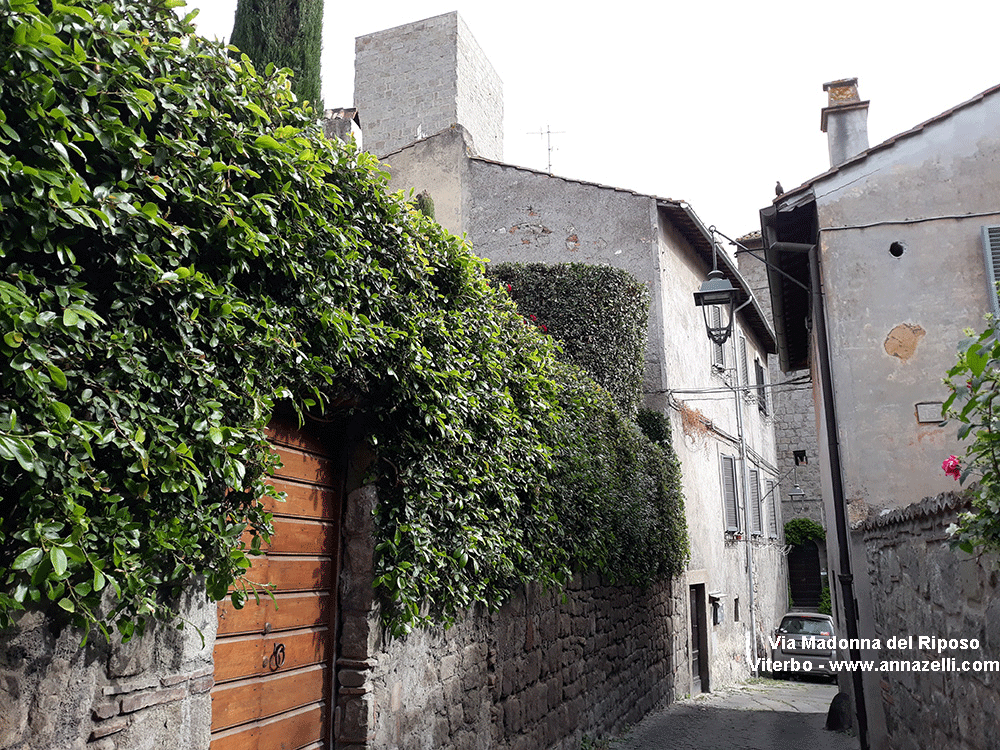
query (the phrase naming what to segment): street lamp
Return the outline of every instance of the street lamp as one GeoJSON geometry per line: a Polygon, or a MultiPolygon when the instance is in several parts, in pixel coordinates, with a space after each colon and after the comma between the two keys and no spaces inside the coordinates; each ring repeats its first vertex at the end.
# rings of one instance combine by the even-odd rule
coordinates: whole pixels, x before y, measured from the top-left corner
{"type": "Polygon", "coordinates": [[[735,315],[734,306],[737,300],[738,291],[717,267],[717,247],[715,237],[715,227],[709,229],[712,234],[713,269],[698,291],[694,293],[695,305],[702,308],[707,333],[711,341],[720,346],[726,342],[731,334],[735,315]],[[718,322],[709,319],[709,309],[717,307],[721,310],[718,322]]]}
{"type": "Polygon", "coordinates": [[[721,271],[716,268],[711,272],[698,291],[694,293],[695,305],[703,308],[703,315],[707,333],[712,342],[718,345],[724,344],[730,336],[732,331],[734,315],[734,307],[737,297],[737,290],[721,271]],[[709,309],[716,306],[722,310],[718,323],[709,320],[709,309]]]}

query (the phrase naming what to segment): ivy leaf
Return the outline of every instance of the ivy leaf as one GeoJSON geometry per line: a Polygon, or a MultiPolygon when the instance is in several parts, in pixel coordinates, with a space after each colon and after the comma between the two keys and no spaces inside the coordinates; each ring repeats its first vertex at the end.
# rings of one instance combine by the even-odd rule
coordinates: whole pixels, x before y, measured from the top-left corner
{"type": "Polygon", "coordinates": [[[12,570],[29,570],[33,568],[44,558],[45,554],[43,550],[39,548],[30,548],[16,557],[11,566],[12,570]]]}
{"type": "Polygon", "coordinates": [[[63,549],[54,546],[50,551],[49,556],[53,569],[57,576],[62,576],[66,571],[68,562],[66,554],[63,549]]]}
{"type": "Polygon", "coordinates": [[[79,314],[73,309],[69,307],[64,309],[62,322],[65,327],[70,328],[77,326],[79,322],[79,314]]]}
{"type": "Polygon", "coordinates": [[[255,145],[259,147],[259,148],[275,150],[282,148],[281,144],[271,136],[265,134],[258,137],[255,141],[255,145]]]}
{"type": "Polygon", "coordinates": [[[55,365],[51,363],[45,363],[51,380],[54,385],[61,390],[66,390],[68,381],[63,371],[55,365]]]}

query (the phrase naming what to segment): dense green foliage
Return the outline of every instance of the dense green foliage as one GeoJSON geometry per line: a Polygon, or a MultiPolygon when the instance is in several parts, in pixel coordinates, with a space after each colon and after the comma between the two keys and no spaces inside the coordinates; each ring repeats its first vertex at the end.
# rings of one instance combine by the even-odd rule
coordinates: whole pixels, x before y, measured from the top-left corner
{"type": "Polygon", "coordinates": [[[821,524],[809,518],[796,518],[788,521],[784,524],[785,544],[796,546],[804,544],[810,541],[820,542],[825,540],[826,535],[825,530],[821,524]]]}
{"type": "Polygon", "coordinates": [[[606,396],[555,360],[555,344],[523,319],[463,243],[386,191],[387,177],[372,156],[321,137],[313,113],[295,106],[285,75],[270,65],[259,77],[247,57],[233,63],[222,46],[199,38],[171,11],[177,0],[56,3],[0,0],[0,521],[0,627],[24,606],[52,606],[80,626],[117,627],[127,638],[151,617],[170,617],[171,596],[195,574],[205,575],[210,596],[221,598],[251,563],[239,537],[266,538],[271,520],[258,503],[272,462],[263,430],[278,403],[323,415],[346,396],[369,416],[378,486],[376,583],[387,624],[397,633],[428,619],[447,620],[474,601],[497,605],[518,581],[560,582],[576,566],[633,582],[682,569],[686,546],[675,464],[616,414],[606,396]]]}
{"type": "Polygon", "coordinates": [[[832,608],[831,591],[828,583],[824,583],[821,591],[819,603],[817,611],[822,614],[832,615],[832,608]]]}
{"type": "Polygon", "coordinates": [[[424,190],[415,197],[414,202],[415,208],[423,215],[431,219],[435,219],[435,211],[434,202],[429,192],[424,190]]]}
{"type": "Polygon", "coordinates": [[[554,468],[548,487],[553,499],[552,506],[561,521],[553,540],[558,547],[569,551],[571,561],[578,570],[603,572],[614,581],[637,584],[648,582],[652,576],[681,574],[689,556],[679,462],[668,440],[659,444],[652,442],[635,422],[623,416],[607,392],[573,366],[566,366],[559,377],[564,418],[555,424],[555,433],[548,442],[557,446],[553,456],[554,468]]]}
{"type": "Polygon", "coordinates": [[[941,468],[963,484],[971,479],[976,481],[971,511],[962,514],[952,531],[954,544],[969,553],[978,547],[992,551],[1000,551],[1000,338],[995,320],[990,320],[984,332],[977,337],[972,330],[966,331],[967,337],[959,344],[956,365],[948,371],[946,382],[952,392],[942,407],[943,416],[960,423],[958,438],[969,441],[963,457],[948,457],[941,468]]]}
{"type": "Polygon", "coordinates": [[[321,55],[324,0],[238,0],[232,35],[230,42],[249,58],[260,70],[272,63],[280,68],[290,68],[293,72],[292,89],[300,101],[307,101],[316,109],[321,109],[321,55]]]}
{"type": "Polygon", "coordinates": [[[627,272],[607,266],[596,266],[577,263],[549,265],[539,263],[525,264],[498,263],[489,265],[488,274],[506,287],[524,315],[539,325],[560,342],[567,359],[585,370],[610,393],[622,413],[631,417],[636,414],[642,382],[647,335],[646,326],[649,298],[647,289],[627,272]]]}
{"type": "Polygon", "coordinates": [[[672,438],[670,421],[662,412],[645,407],[640,406],[635,420],[645,436],[651,441],[659,446],[664,447],[672,445],[672,438]]]}

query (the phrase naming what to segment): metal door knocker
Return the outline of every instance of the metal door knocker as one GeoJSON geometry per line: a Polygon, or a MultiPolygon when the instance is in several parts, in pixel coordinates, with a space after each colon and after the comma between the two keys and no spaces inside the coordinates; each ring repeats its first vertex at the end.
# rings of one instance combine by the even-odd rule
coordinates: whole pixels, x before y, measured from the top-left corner
{"type": "Polygon", "coordinates": [[[271,656],[272,668],[271,666],[272,671],[276,670],[281,668],[285,661],[285,647],[283,643],[275,644],[273,652],[271,656]]]}

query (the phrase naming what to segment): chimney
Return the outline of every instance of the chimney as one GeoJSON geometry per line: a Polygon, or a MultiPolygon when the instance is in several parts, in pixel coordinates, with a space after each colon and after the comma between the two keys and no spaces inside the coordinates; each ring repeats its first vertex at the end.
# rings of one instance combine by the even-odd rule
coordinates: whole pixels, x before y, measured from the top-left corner
{"type": "Polygon", "coordinates": [[[362,149],[362,134],[359,115],[357,108],[341,108],[339,109],[325,109],[323,122],[324,134],[328,139],[336,139],[347,142],[353,138],[359,150],[362,149]]]}
{"type": "Polygon", "coordinates": [[[823,87],[828,93],[828,106],[822,110],[821,131],[827,133],[831,167],[836,167],[869,148],[867,122],[869,101],[860,101],[857,84],[857,77],[824,83],[823,87]]]}

